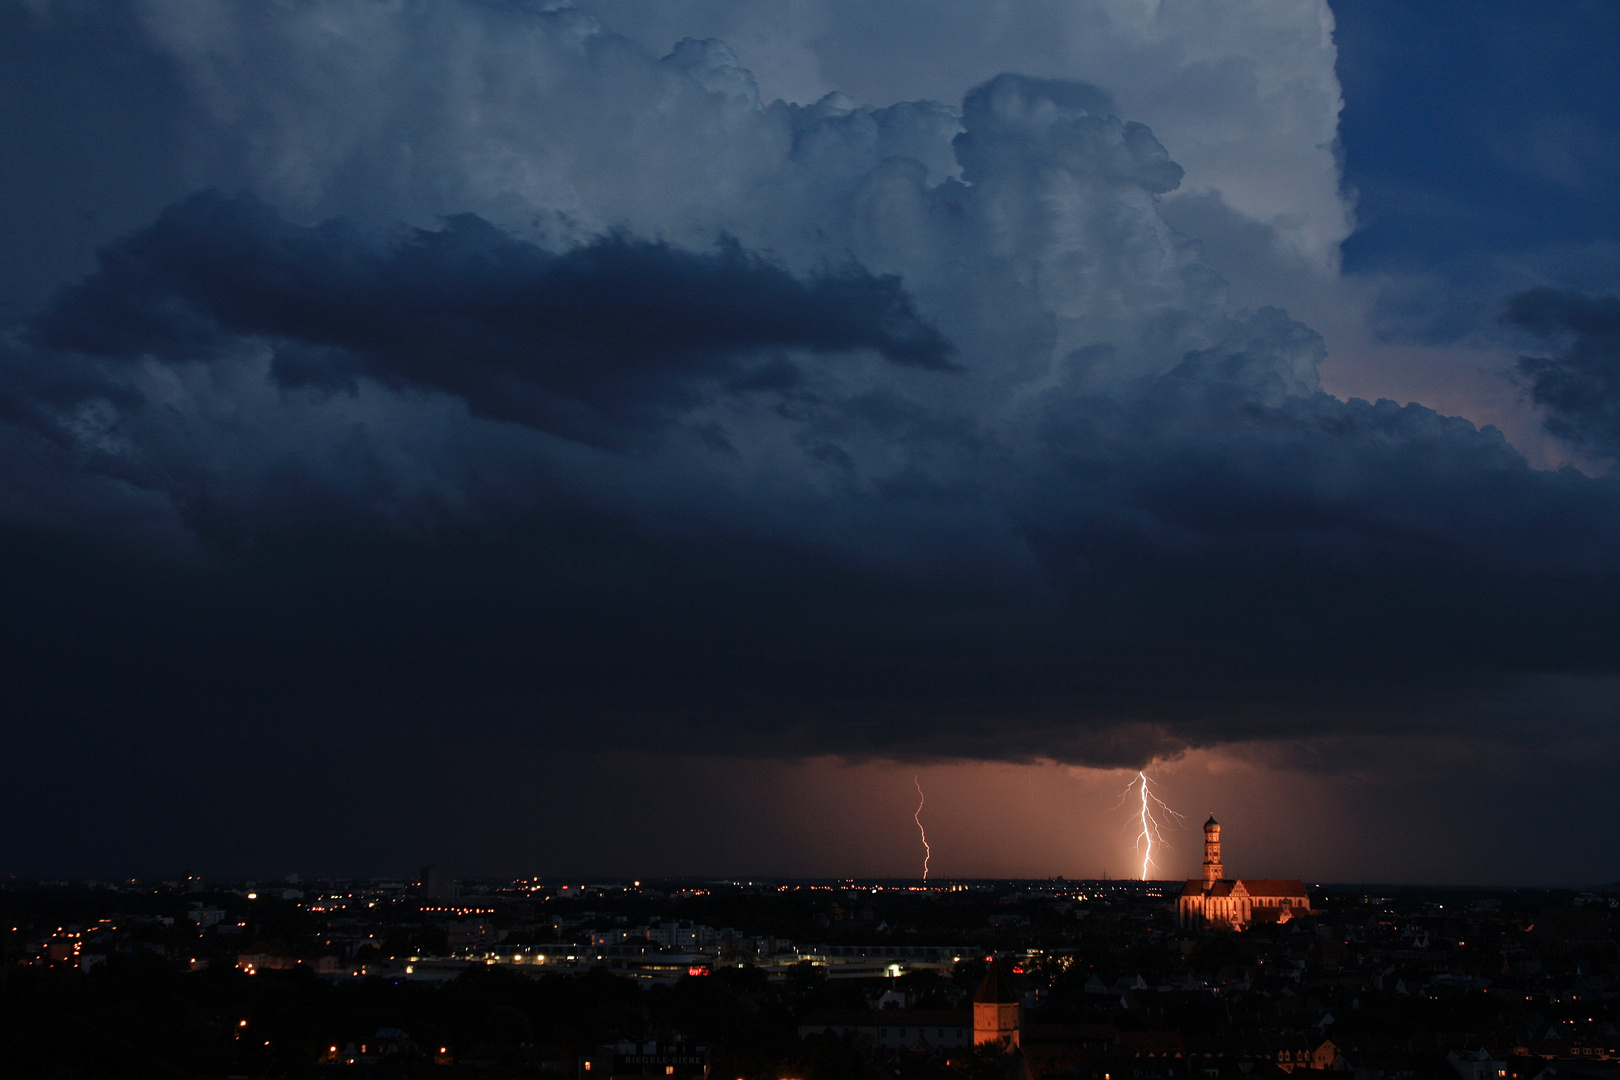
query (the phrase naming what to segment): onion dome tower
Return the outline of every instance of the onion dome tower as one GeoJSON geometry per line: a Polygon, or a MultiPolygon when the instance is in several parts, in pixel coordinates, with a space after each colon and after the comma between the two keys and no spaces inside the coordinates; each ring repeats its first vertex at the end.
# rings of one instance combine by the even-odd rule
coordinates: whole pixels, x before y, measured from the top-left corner
{"type": "Polygon", "coordinates": [[[1205,843],[1205,856],[1203,866],[1203,881],[1208,885],[1221,880],[1224,875],[1221,855],[1220,826],[1212,814],[1204,825],[1205,843]]]}

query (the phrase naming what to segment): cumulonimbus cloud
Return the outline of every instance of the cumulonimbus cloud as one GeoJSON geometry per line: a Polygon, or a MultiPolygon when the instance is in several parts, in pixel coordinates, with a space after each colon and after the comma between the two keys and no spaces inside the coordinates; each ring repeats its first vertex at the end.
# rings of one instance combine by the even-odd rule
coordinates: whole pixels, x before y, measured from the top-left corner
{"type": "MultiPolygon", "coordinates": [[[[763,103],[723,45],[691,41],[660,57],[571,13],[471,3],[414,9],[335,6],[325,27],[247,7],[189,62],[210,105],[233,122],[249,198],[194,197],[103,252],[101,264],[7,339],[5,542],[36,572],[9,585],[8,680],[40,710],[101,716],[125,705],[199,717],[222,702],[263,724],[291,715],[351,723],[470,714],[551,737],[766,753],[928,755],[1136,762],[1194,744],[1429,724],[1444,732],[1477,723],[1480,696],[1515,702],[1514,680],[1541,672],[1610,673],[1620,664],[1612,564],[1620,504],[1612,482],[1533,470],[1499,434],[1413,404],[1337,400],[1319,390],[1320,338],[1280,310],[1231,311],[1222,281],[1159,210],[1183,173],[1149,128],[1113,114],[1109,96],[1083,84],[1005,74],[968,91],[962,104],[763,103]],[[330,92],[330,47],[365,30],[388,44],[353,97],[330,92]],[[480,108],[400,109],[445,85],[480,108]],[[449,26],[463,49],[435,48],[449,26]]],[[[1541,714],[1519,701],[1508,719],[1534,725],[1541,714]]]]}

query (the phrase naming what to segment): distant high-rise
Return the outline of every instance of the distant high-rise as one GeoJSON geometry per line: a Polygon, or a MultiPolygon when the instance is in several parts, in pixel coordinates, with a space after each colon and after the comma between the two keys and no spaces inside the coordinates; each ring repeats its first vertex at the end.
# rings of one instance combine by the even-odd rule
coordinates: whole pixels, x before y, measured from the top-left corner
{"type": "Polygon", "coordinates": [[[455,880],[435,865],[430,865],[422,867],[420,879],[420,896],[426,899],[454,899],[458,894],[455,880]]]}

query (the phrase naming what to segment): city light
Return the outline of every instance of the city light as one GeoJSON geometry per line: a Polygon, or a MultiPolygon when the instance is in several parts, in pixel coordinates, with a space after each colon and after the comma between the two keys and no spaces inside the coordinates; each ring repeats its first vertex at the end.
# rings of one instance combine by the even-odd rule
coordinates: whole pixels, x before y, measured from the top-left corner
{"type": "MultiPolygon", "coordinates": [[[[629,911],[598,910],[557,915],[502,900],[480,899],[478,908],[497,907],[531,943],[491,948],[481,927],[470,942],[451,938],[449,950],[382,955],[369,969],[394,975],[393,984],[451,981],[471,967],[518,965],[512,973],[542,974],[535,965],[546,963],[558,974],[583,976],[602,969],[642,987],[672,986],[687,978],[724,977],[738,967],[751,965],[765,976],[750,993],[774,996],[794,985],[794,972],[814,969],[817,980],[868,980],[868,1004],[878,992],[895,995],[870,1012],[870,1034],[883,1048],[915,1047],[920,1034],[938,1052],[972,1044],[973,1028],[936,1031],[907,1017],[918,1004],[895,1000],[901,987],[872,985],[879,979],[892,980],[916,972],[947,978],[956,964],[979,955],[990,961],[990,947],[923,947],[898,943],[851,945],[832,939],[794,943],[781,941],[766,915],[778,897],[812,899],[836,919],[895,920],[887,904],[919,903],[918,885],[842,878],[828,884],[759,885],[760,922],[722,929],[687,921],[695,912],[681,906],[684,890],[666,889],[641,896],[629,911]],[[575,941],[541,944],[532,940],[549,929],[559,938],[576,934],[575,941]],[[629,925],[634,918],[646,918],[644,925],[629,925]],[[861,910],[868,902],[883,910],[861,910]]],[[[1596,995],[1540,976],[1528,985],[1479,986],[1475,975],[1454,969],[1437,975],[1393,967],[1402,953],[1438,934],[1458,949],[1473,941],[1476,950],[1495,932],[1513,957],[1540,947],[1535,934],[1539,919],[1505,917],[1496,903],[1465,916],[1452,914],[1456,904],[1428,904],[1412,915],[1398,914],[1393,900],[1365,895],[1358,902],[1384,916],[1339,924],[1323,920],[1333,932],[1323,939],[1315,932],[1297,941],[1307,972],[1354,967],[1375,980],[1378,970],[1402,970],[1403,985],[1347,988],[1343,993],[1398,1004],[1398,999],[1433,1000],[1438,993],[1468,988],[1482,1003],[1546,1001],[1550,1004],[1585,1004],[1596,995]]],[[[397,934],[311,910],[301,940],[264,941],[231,936],[217,943],[216,967],[229,949],[239,969],[273,978],[296,969],[336,982],[366,973],[341,959],[344,948],[379,947],[397,934]]],[[[1113,905],[1130,904],[1143,914],[1161,911],[1165,889],[1133,879],[1098,883],[1051,879],[999,882],[948,882],[922,890],[937,898],[958,890],[981,895],[995,906],[991,921],[1007,934],[1018,934],[1035,911],[1052,909],[1075,918],[1092,914],[1076,906],[1090,897],[1113,905]]],[[[447,1045],[434,1052],[428,1039],[419,1050],[402,1032],[378,1030],[376,1038],[356,1047],[335,1027],[316,1036],[330,1041],[326,1053],[309,1046],[310,1062],[332,1067],[389,1060],[405,1063],[420,1054],[440,1065],[452,1065],[447,1045]]],[[[1245,907],[1200,915],[1197,926],[1241,930],[1311,914],[1311,905],[1302,883],[1297,894],[1278,891],[1279,881],[1246,881],[1245,907]],[[1299,903],[1277,904],[1272,899],[1284,896],[1299,903]]],[[[1143,873],[1149,880],[1158,872],[1173,813],[1140,769],[1120,799],[1129,799],[1127,823],[1143,846],[1143,873]]],[[[1033,947],[997,950],[1016,991],[1034,991],[1035,1005],[1026,996],[1024,1008],[1042,1008],[1047,994],[1082,993],[1076,980],[1060,993],[1053,976],[1076,967],[1076,956],[1033,947]]],[[[1161,992],[1207,994],[1213,999],[1241,1000],[1263,992],[1228,981],[1194,977],[1156,986],[1150,976],[1146,987],[1133,980],[1132,991],[1146,1000],[1161,992]]],[[[51,933],[52,920],[24,947],[45,964],[82,938],[97,944],[117,931],[106,925],[88,933],[65,923],[51,933]]],[[[616,1053],[643,1057],[633,1063],[650,1074],[677,1075],[686,1063],[668,1055],[703,1052],[704,1048],[654,1042],[653,1049],[618,1047],[616,1053]]],[[[467,929],[448,919],[477,909],[465,902],[451,907],[400,900],[397,909],[398,928],[416,927],[424,915],[441,917],[436,925],[454,935],[467,929]]],[[[1584,1034],[1576,1019],[1559,1020],[1569,1053],[1593,1060],[1614,1061],[1620,1056],[1598,1033],[1584,1034]]],[[[1337,1052],[1325,1042],[1278,1051],[1277,1064],[1293,1068],[1330,1069],[1337,1052]]],[[[608,1045],[591,1050],[594,1060],[581,1052],[573,1065],[583,1077],[615,1072],[608,1045]]],[[[1241,934],[1229,941],[1237,952],[1262,950],[1249,958],[1253,968],[1270,970],[1273,960],[1263,950],[1278,939],[1263,936],[1251,947],[1241,934]]],[[[1469,1080],[1527,1080],[1525,1073],[1482,1060],[1468,1075],[1469,1080]]],[[[933,917],[953,920],[964,935],[975,932],[984,909],[970,905],[959,915],[941,905],[933,917]]],[[[301,1041],[268,1039],[254,1033],[260,1048],[291,1060],[306,1052],[301,1041]]],[[[252,1018],[238,1017],[233,1039],[245,1048],[252,1018]]],[[[1576,899],[1574,906],[1609,906],[1609,898],[1596,892],[1576,899]]],[[[354,911],[365,908],[364,895],[352,895],[330,909],[354,911]]],[[[480,894],[516,896],[524,884],[480,888],[480,894]]],[[[184,922],[151,920],[133,939],[184,922]]],[[[1145,919],[1126,934],[1155,935],[1162,930],[1145,919]]],[[[926,807],[919,777],[913,777],[920,798],[913,815],[922,838],[920,811],[926,807]]],[[[1323,1005],[1354,1010],[1357,997],[1340,997],[1323,1005]]],[[[1186,919],[1191,892],[1178,892],[1179,912],[1186,919]]],[[[1204,852],[1209,865],[1222,866],[1219,849],[1204,852]]],[[[304,993],[289,982],[277,986],[277,993],[304,993]]],[[[1040,1046],[1035,1028],[1026,1028],[1023,1039],[1040,1046]]],[[[863,1031],[867,1023],[857,1018],[844,1025],[863,1031]]],[[[185,968],[187,954],[177,954],[175,966],[185,968]]],[[[1584,1024],[1600,1024],[1594,1013],[1584,1024]]],[[[476,1060],[475,1042],[466,1051],[476,1060]]],[[[1589,1008],[1607,1008],[1596,1000],[1589,1008]]]]}

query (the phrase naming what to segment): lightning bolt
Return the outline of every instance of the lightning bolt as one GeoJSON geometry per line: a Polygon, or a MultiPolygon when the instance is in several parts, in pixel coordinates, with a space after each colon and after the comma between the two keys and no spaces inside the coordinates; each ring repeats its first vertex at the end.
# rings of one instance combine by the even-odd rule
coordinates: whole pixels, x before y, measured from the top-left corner
{"type": "Polygon", "coordinates": [[[925,851],[922,880],[927,883],[929,870],[929,861],[931,857],[931,850],[926,837],[926,832],[920,818],[920,814],[926,800],[920,784],[920,777],[914,776],[914,784],[919,795],[919,803],[914,814],[914,820],[917,825],[921,841],[925,851]]]}
{"type": "Polygon", "coordinates": [[[1138,822],[1139,830],[1135,838],[1136,846],[1143,851],[1141,880],[1149,880],[1150,871],[1157,868],[1152,856],[1156,841],[1160,846],[1169,846],[1163,835],[1159,820],[1155,816],[1155,808],[1183,823],[1185,819],[1161,800],[1150,790],[1150,783],[1144,771],[1139,771],[1137,777],[1128,784],[1116,806],[1122,805],[1131,794],[1133,788],[1138,790],[1139,799],[1138,822]]]}

